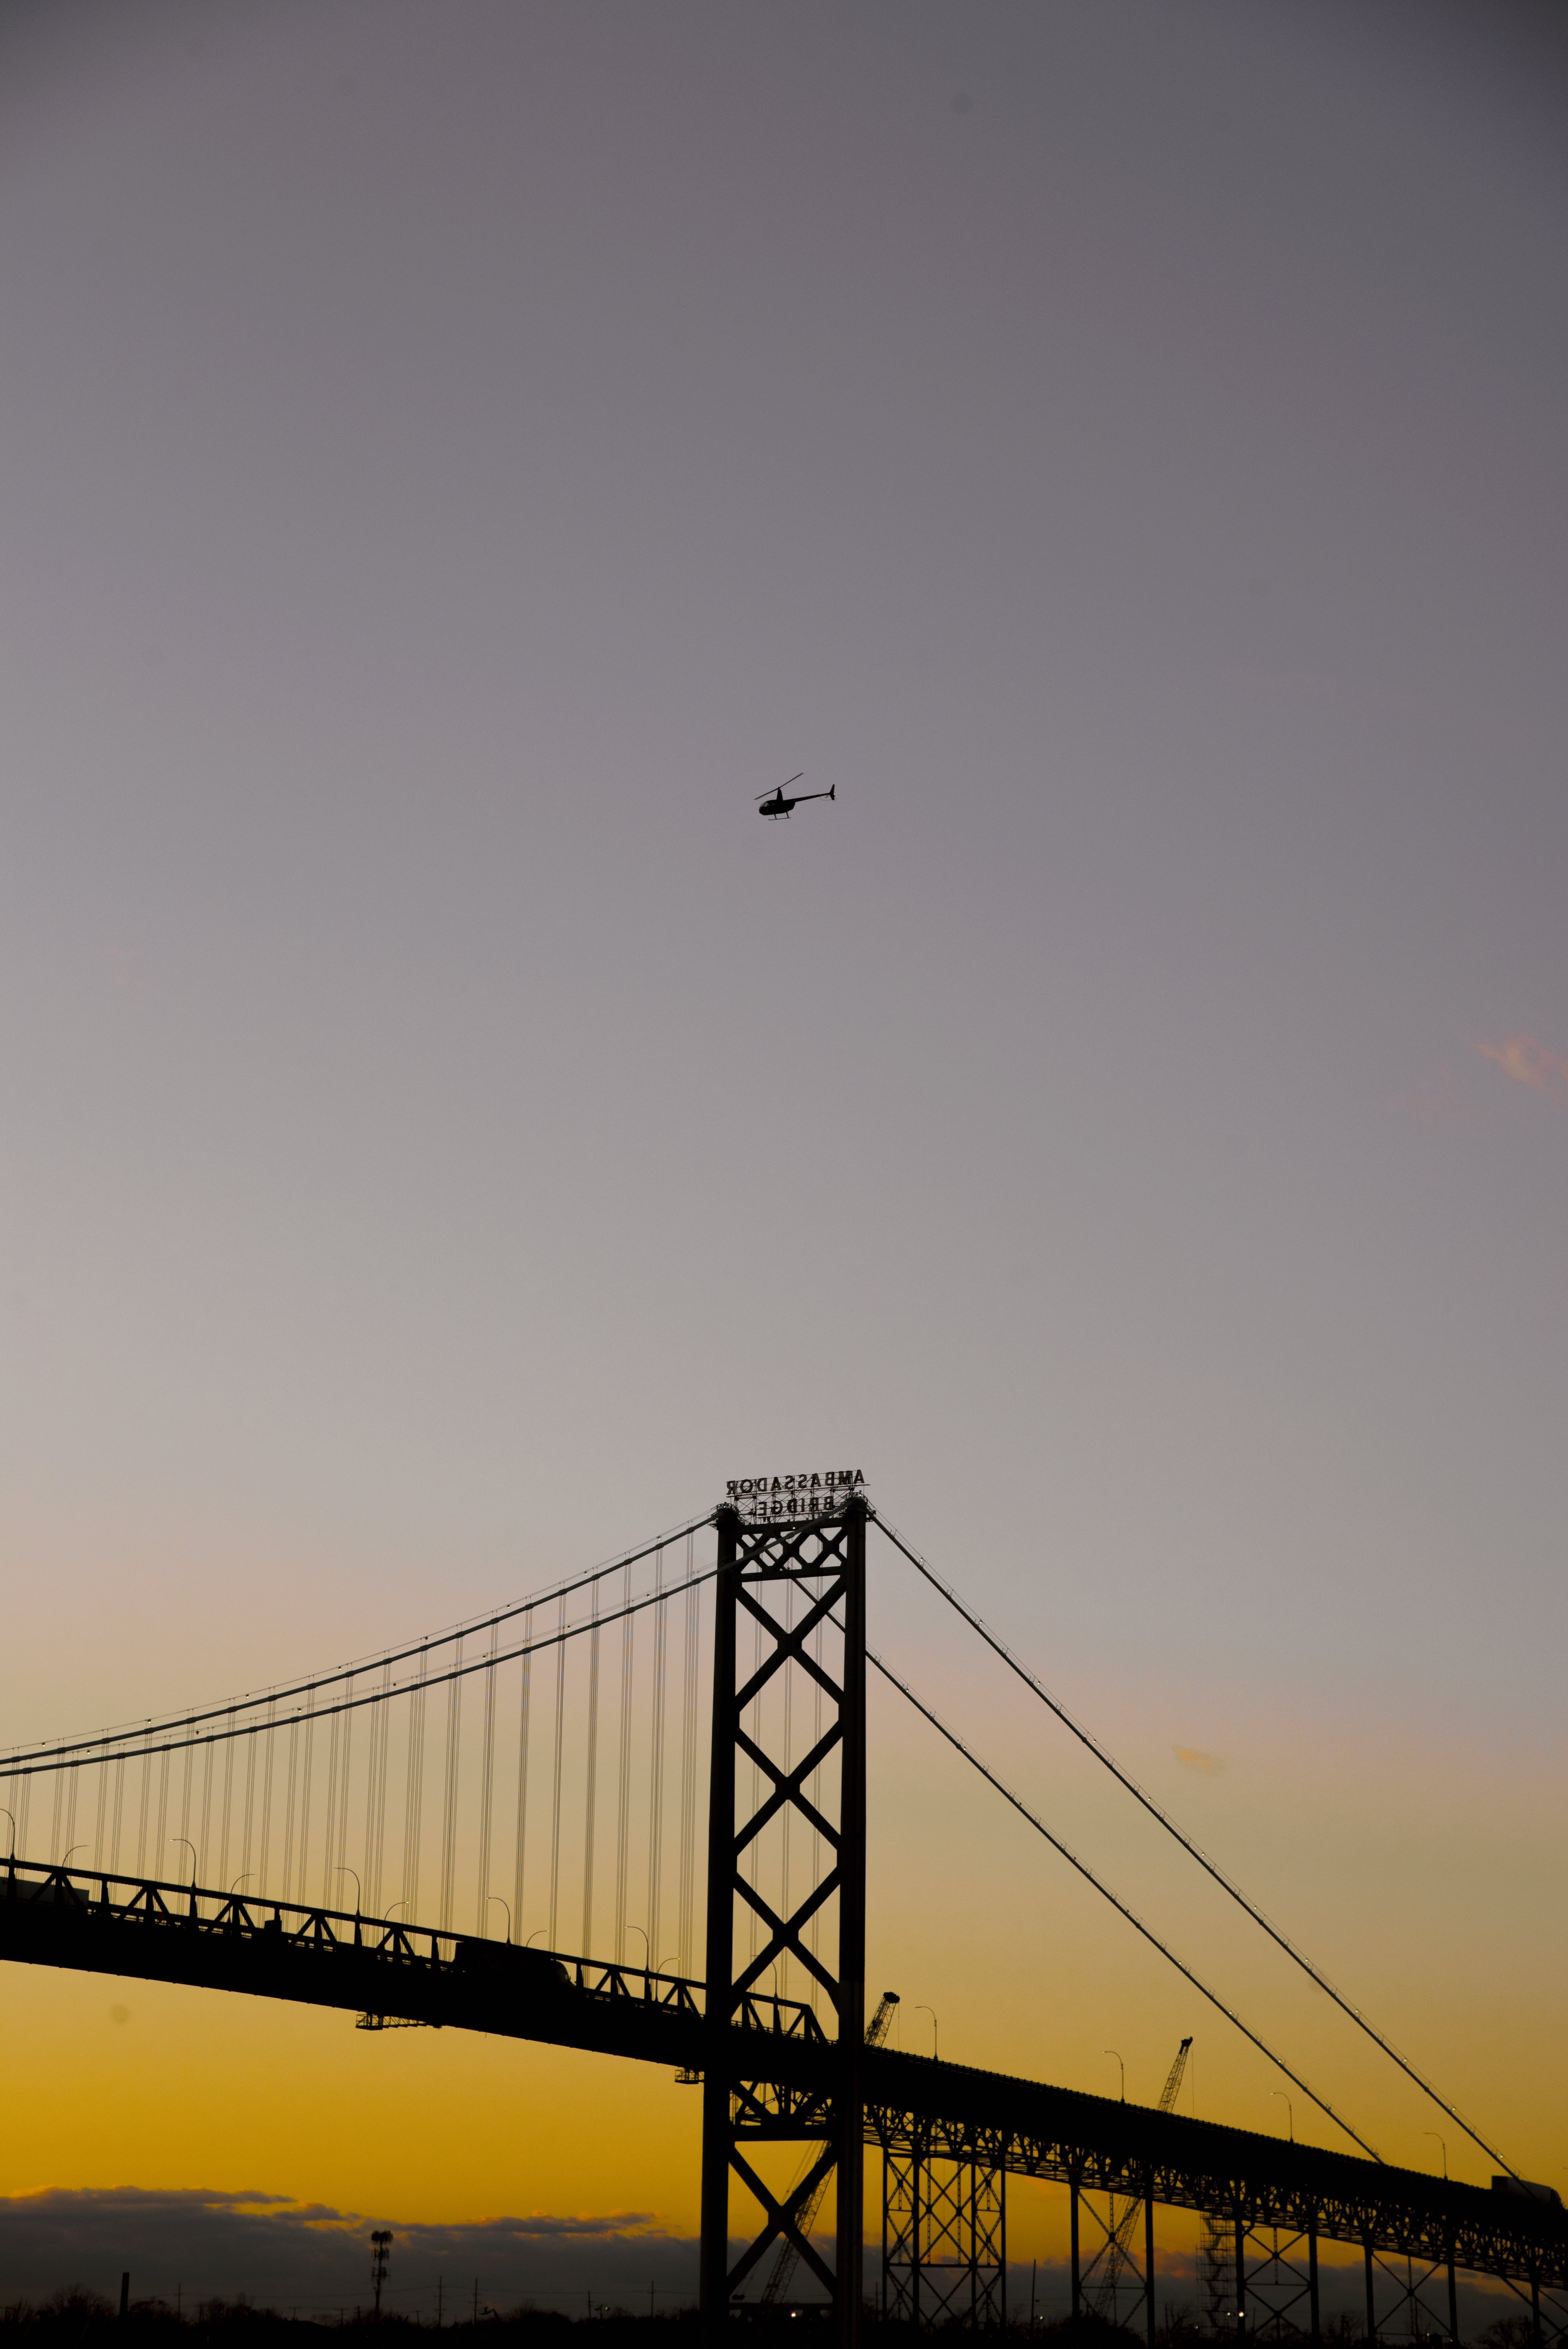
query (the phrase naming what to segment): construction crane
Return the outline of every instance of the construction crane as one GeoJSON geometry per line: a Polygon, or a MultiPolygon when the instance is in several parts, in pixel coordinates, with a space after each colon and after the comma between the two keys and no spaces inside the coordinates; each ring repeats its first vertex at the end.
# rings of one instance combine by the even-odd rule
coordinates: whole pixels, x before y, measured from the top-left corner
{"type": "MultiPolygon", "coordinates": [[[[1091,2297],[1098,2314],[1109,2314],[1112,2323],[1118,2322],[1118,2297],[1121,2276],[1135,2264],[1129,2251],[1132,2230],[1141,2202],[1137,2199],[1129,2202],[1119,2220],[1115,2217],[1114,2198],[1111,2204],[1113,2222],[1097,2264],[1103,2261],[1099,2286],[1091,2297]]],[[[1172,2111],[1180,2091],[1193,2040],[1191,2034],[1181,2040],[1157,2103],[1161,2114],[1172,2111]]]]}
{"type": "Polygon", "coordinates": [[[1190,2051],[1193,2042],[1190,2034],[1181,2040],[1160,2096],[1158,2109],[1164,2114],[1173,2109],[1182,2081],[1190,2051]]]}
{"type": "MultiPolygon", "coordinates": [[[[779,2252],[762,2296],[764,2305],[778,2304],[791,2281],[799,2258],[798,2244],[787,2239],[780,2242],[779,2252]]],[[[880,2046],[886,2038],[899,1998],[898,1992],[884,1992],[864,2034],[867,2047],[880,2046]]],[[[809,2236],[821,2205],[831,2173],[830,2169],[822,2177],[797,2214],[796,2226],[800,2237],[809,2236]]],[[[816,2156],[814,2148],[809,2148],[794,2180],[791,2193],[816,2156]]]]}

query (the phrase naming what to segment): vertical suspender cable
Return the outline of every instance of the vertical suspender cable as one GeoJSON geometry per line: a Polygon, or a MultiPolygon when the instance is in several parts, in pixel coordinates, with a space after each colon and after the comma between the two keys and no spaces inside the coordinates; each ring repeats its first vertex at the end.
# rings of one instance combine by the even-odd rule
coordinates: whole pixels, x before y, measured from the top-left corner
{"type": "Polygon", "coordinates": [[[252,1858],[254,1821],[254,1803],[256,1765],[263,1735],[253,1723],[245,1738],[245,1769],[240,1873],[242,1880],[253,1879],[252,1858]]]}
{"type": "Polygon", "coordinates": [[[336,1827],[341,1716],[334,1710],[330,1723],[328,1764],[323,1853],[323,1906],[335,1908],[343,1906],[338,1895],[344,1889],[338,1881],[336,1870],[336,1827]]]}
{"type": "MultiPolygon", "coordinates": [[[[564,1684],[566,1645],[563,1638],[557,1641],[556,1655],[552,1842],[550,1881],[548,1942],[552,1951],[557,1945],[562,1748],[564,1720],[564,1684]]],[[[558,1602],[558,1628],[564,1631],[565,1595],[558,1602]]]]}
{"type": "Polygon", "coordinates": [[[404,1902],[407,1923],[414,1924],[418,1916],[424,1775],[424,1750],[427,1697],[428,1649],[421,1647],[416,1681],[409,1700],[409,1721],[407,1759],[404,1836],[404,1902]]]}
{"type": "Polygon", "coordinates": [[[65,1792],[65,1771],[57,1769],[53,1774],[54,1789],[49,1852],[50,1866],[57,1865],[67,1847],[62,1836],[62,1818],[65,1792]]]}
{"type": "Polygon", "coordinates": [[[76,1839],[77,1815],[81,1779],[80,1766],[71,1766],[67,1773],[68,1780],[67,1815],[64,1843],[61,1848],[61,1857],[73,1848],[76,1839]]]}
{"type": "Polygon", "coordinates": [[[593,1954],[593,1914],[594,1880],[599,1691],[602,1634],[598,1620],[601,1585],[593,1585],[593,1628],[590,1634],[589,1684],[585,1791],[584,1868],[582,1953],[585,1958],[593,1954]]]}
{"type": "Polygon", "coordinates": [[[366,1863],[370,1879],[370,1909],[378,1918],[384,1914],[383,1897],[387,1782],[391,1726],[391,1662],[389,1658],[383,1663],[380,1702],[372,1709],[374,1765],[370,1775],[370,1791],[366,1800],[369,1818],[366,1845],[366,1863]]]}
{"type": "Polygon", "coordinates": [[[697,1727],[700,1589],[692,1587],[695,1569],[694,1536],[686,1534],[686,1588],[685,1595],[685,1638],[683,1665],[683,1689],[678,1934],[676,1965],[682,1976],[689,1975],[693,1960],[693,1916],[696,1857],[696,1824],[697,1769],[697,1727]]]}
{"type": "Polygon", "coordinates": [[[289,1720],[284,1830],[284,1845],[282,1875],[282,1897],[285,1899],[293,1898],[294,1883],[293,1872],[295,1827],[300,1722],[297,1713],[289,1720]]]}
{"type": "Polygon", "coordinates": [[[147,1874],[147,1850],[150,1799],[152,1774],[151,1746],[150,1738],[144,1742],[141,1757],[142,1764],[139,1792],[136,1872],[139,1878],[147,1874]]]}
{"type": "Polygon", "coordinates": [[[513,1915],[514,1930],[520,1940],[525,1938],[522,1931],[525,1875],[531,1680],[531,1609],[525,1609],[522,1625],[522,1643],[524,1651],[521,1659],[520,1713],[513,1915]]]}
{"type": "Polygon", "coordinates": [[[211,1821],[215,1757],[215,1747],[210,1743],[203,1751],[201,1808],[198,1843],[199,1872],[203,1881],[210,1880],[211,1821]]]}
{"type": "Polygon", "coordinates": [[[101,1868],[107,1866],[106,1848],[106,1816],[110,1774],[109,1765],[107,1761],[98,1765],[97,1794],[94,1851],[94,1866],[101,1868]]]}
{"type": "Polygon", "coordinates": [[[127,1757],[123,1751],[116,1757],[110,1847],[108,1856],[108,1866],[111,1872],[118,1872],[121,1837],[124,1790],[127,1757]]]}
{"type": "Polygon", "coordinates": [[[483,1725],[480,1805],[478,1916],[477,1931],[482,1938],[488,1930],[495,1731],[495,1663],[500,1623],[492,1621],[490,1628],[489,1659],[483,1672],[483,1725]]]}
{"type": "Polygon", "coordinates": [[[26,1857],[28,1852],[27,1830],[32,1781],[30,1775],[21,1779],[15,1792],[16,1831],[13,1847],[19,1857],[26,1857]]]}
{"type": "Polygon", "coordinates": [[[156,1821],[156,1842],[153,1857],[153,1872],[160,1878],[166,1878],[167,1819],[170,1770],[170,1754],[166,1745],[159,1750],[158,1796],[156,1821]]]}
{"type": "MultiPolygon", "coordinates": [[[[304,1716],[299,1816],[299,1849],[296,1899],[303,1906],[306,1902],[315,1722],[315,1713],[307,1711],[304,1716]]],[[[307,1707],[314,1692],[314,1688],[306,1693],[307,1707]]]]}
{"type": "MultiPolygon", "coordinates": [[[[614,1929],[612,1954],[616,1963],[624,1963],[629,1859],[632,1746],[635,1617],[624,1613],[621,1625],[621,1666],[617,1790],[614,1929]]],[[[631,1568],[628,1563],[623,1576],[622,1608],[629,1608],[631,1601],[631,1568]]]]}
{"type": "MultiPolygon", "coordinates": [[[[758,1884],[761,1857],[758,1837],[749,1840],[744,1865],[748,1880],[755,1889],[758,1884]]],[[[755,1747],[761,1747],[763,1693],[759,1691],[751,1702],[749,1733],[755,1747]]],[[[761,1804],[761,1776],[759,1765],[754,1761],[750,1769],[750,1800],[748,1816],[754,1818],[761,1804]]],[[[747,1902],[748,1927],[748,1961],[756,1959],[760,1921],[754,1904],[747,1902]]],[[[759,1619],[753,1624],[753,1678],[762,1666],[764,1633],[759,1619]]]]}
{"type": "MultiPolygon", "coordinates": [[[[439,1912],[441,1930],[450,1930],[455,1887],[456,1848],[460,1747],[461,1701],[464,1681],[455,1673],[448,1682],[448,1712],[439,1912]]],[[[459,1668],[462,1661],[463,1634],[458,1634],[454,1661],[459,1668]]]]}
{"type": "Polygon", "coordinates": [[[219,1889],[226,1891],[231,1881],[228,1871],[231,1834],[231,1812],[234,1763],[237,1740],[230,1738],[224,1744],[222,1802],[218,1879],[219,1889]]]}
{"type": "Polygon", "coordinates": [[[261,1836],[257,1871],[259,1891],[264,1896],[268,1888],[273,1765],[277,1739],[273,1725],[275,1719],[275,1698],[269,1698],[265,1728],[261,1734],[264,1750],[263,1789],[261,1836]]]}
{"type": "Polygon", "coordinates": [[[353,1694],[356,1673],[350,1673],[346,1689],[348,1705],[342,1714],[342,1737],[339,1759],[339,1780],[336,1797],[335,1889],[330,1905],[343,1907],[347,1888],[344,1883],[347,1847],[347,1826],[354,1725],[356,1715],[353,1706],[353,1694]]]}
{"type": "MultiPolygon", "coordinates": [[[[375,1866],[377,1764],[386,1728],[386,1706],[383,1701],[373,1702],[366,1708],[367,1741],[361,1874],[367,1914],[380,1916],[380,1902],[375,1866]]],[[[384,1698],[387,1667],[384,1661],[379,1698],[384,1698]]]]}
{"type": "MultiPolygon", "coordinates": [[[[180,1837],[182,1844],[191,1841],[191,1805],[195,1748],[188,1742],[183,1748],[182,1759],[180,1816],[180,1837]]],[[[189,1735],[192,1722],[188,1718],[185,1727],[189,1735]]],[[[184,1872],[183,1862],[181,1872],[184,1872]]]]}
{"type": "MultiPolygon", "coordinates": [[[[661,1963],[660,1934],[663,1852],[667,1606],[662,1595],[654,1606],[655,1640],[651,1769],[647,1932],[650,1965],[661,1963]]],[[[655,1552],[655,1592],[663,1594],[663,1545],[655,1552]]]]}

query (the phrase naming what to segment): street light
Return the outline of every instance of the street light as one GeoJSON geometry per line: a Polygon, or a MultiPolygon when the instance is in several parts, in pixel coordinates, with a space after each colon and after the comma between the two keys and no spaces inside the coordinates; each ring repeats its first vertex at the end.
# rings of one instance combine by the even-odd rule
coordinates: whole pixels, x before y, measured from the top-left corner
{"type": "Polygon", "coordinates": [[[362,1911],[363,1901],[360,1879],[356,1871],[347,1864],[337,1863],[334,1872],[346,1873],[353,1877],[356,1886],[356,1918],[362,1911]]]}
{"type": "Polygon", "coordinates": [[[1120,2101],[1125,2103],[1125,2063],[1119,2051],[1108,2048],[1102,2050],[1103,2054],[1112,2056],[1118,2061],[1120,2073],[1120,2101]]]}
{"type": "Polygon", "coordinates": [[[239,1884],[251,1878],[253,1872],[247,1871],[235,1878],[230,1888],[228,1897],[232,1899],[239,1884]]]}
{"type": "Polygon", "coordinates": [[[927,2013],[932,2018],[934,2029],[934,2060],[939,2060],[939,2038],[937,2018],[934,2009],[927,2005],[921,2004],[916,2006],[915,2011],[927,2013]]]}
{"type": "Polygon", "coordinates": [[[191,1852],[191,1876],[190,1887],[190,1915],[193,1919],[197,1916],[196,1893],[196,1874],[198,1856],[194,1846],[187,1837],[178,1837],[172,1839],[177,1844],[181,1844],[191,1852]]]}
{"type": "Polygon", "coordinates": [[[507,1941],[510,1946],[512,1937],[511,1915],[510,1905],[503,1897],[492,1893],[487,1896],[487,1909],[490,1902],[496,1902],[502,1906],[507,1917],[507,1941]]]}
{"type": "Polygon", "coordinates": [[[1294,2106],[1292,2101],[1286,2092],[1275,2090],[1271,2092],[1271,2096],[1280,2098],[1286,2102],[1289,2119],[1289,2129],[1290,2142],[1294,2145],[1294,2106]]]}
{"type": "Polygon", "coordinates": [[[1446,2182],[1449,2177],[1447,2157],[1446,2141],[1439,2133],[1427,2128],[1421,2134],[1434,2138],[1439,2142],[1442,2151],[1443,2169],[1443,2177],[1446,2182]]]}
{"type": "Polygon", "coordinates": [[[15,1854],[16,1823],[14,1814],[8,1809],[0,1809],[0,1816],[4,1816],[11,1822],[11,1847],[9,1857],[10,1862],[15,1863],[15,1854]]]}

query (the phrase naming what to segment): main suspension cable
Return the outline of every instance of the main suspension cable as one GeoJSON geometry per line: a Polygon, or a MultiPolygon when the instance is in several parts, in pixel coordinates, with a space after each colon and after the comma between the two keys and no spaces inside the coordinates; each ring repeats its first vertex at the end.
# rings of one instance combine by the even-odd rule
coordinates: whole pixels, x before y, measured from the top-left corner
{"type": "MultiPolygon", "coordinates": [[[[592,1617],[514,1648],[469,1660],[445,1671],[393,1686],[389,1692],[379,1688],[326,1705],[298,1711],[279,1720],[241,1723],[144,1747],[139,1742],[129,1750],[133,1759],[146,1752],[166,1758],[170,1754],[214,1744],[271,1729],[305,1724],[407,1697],[421,1700],[427,1691],[458,1682],[497,1664],[559,1647],[594,1630],[592,1617]]],[[[0,1783],[28,1785],[33,1776],[75,1774],[116,1759],[114,1749],[103,1754],[79,1753],[65,1763],[33,1754],[18,1764],[0,1761],[0,1783]]],[[[626,1607],[596,1618],[601,1628],[666,1603],[676,1593],[668,1588],[647,1592],[626,1607]]],[[[715,1567],[694,1578],[694,1585],[715,1579],[717,1571],[715,1567]]],[[[196,1721],[225,1717],[198,1714],[182,1718],[172,1725],[182,1728],[187,1718],[196,1721]]],[[[335,1674],[312,1687],[332,1685],[346,1676],[335,1674]]]]}
{"type": "Polygon", "coordinates": [[[1169,1948],[1060,1838],[1057,1837],[916,1694],[879,1656],[867,1650],[867,1660],[1036,1831],[1271,2063],[1370,2158],[1380,2163],[1383,2158],[1169,1948]]]}
{"type": "MultiPolygon", "coordinates": [[[[0,1778],[18,1775],[23,1768],[46,1769],[68,1764],[73,1757],[111,1757],[120,1748],[140,1752],[144,1740],[162,1740],[171,1730],[229,1718],[258,1709],[263,1702],[280,1705],[294,1697],[329,1688],[376,1667],[408,1662],[475,1632],[528,1615],[537,1606],[571,1596],[661,1552],[665,1545],[694,1534],[714,1521],[711,1512],[605,1565],[452,1628],[301,1682],[275,1685],[219,1705],[127,1724],[75,1740],[10,1747],[0,1752],[0,1778]]],[[[392,1695],[406,1693],[415,1681],[395,1684],[392,1695]]]]}
{"type": "Polygon", "coordinates": [[[1508,2162],[1370,2023],[1237,1886],[1067,1711],[1009,1649],[882,1516],[875,1517],[889,1540],[985,1642],[1144,1809],[1308,1978],[1478,2147],[1511,2177],[1519,2176],[1508,2162]]]}

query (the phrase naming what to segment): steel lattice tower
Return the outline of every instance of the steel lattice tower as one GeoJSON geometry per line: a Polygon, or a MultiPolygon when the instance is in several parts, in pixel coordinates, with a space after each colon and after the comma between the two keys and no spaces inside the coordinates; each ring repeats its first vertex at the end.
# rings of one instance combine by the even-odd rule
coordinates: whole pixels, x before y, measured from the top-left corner
{"type": "Polygon", "coordinates": [[[702,2155],[702,2304],[710,2333],[726,2323],[731,2300],[773,2244],[787,2240],[833,2304],[840,2349],[852,2349],[858,2337],[862,2282],[865,1865],[865,1503],[856,1494],[819,1517],[748,1525],[732,1507],[719,1511],[707,1919],[707,2033],[702,2155]],[[831,2088],[789,2086],[747,2075],[744,2040],[756,2030],[820,2039],[814,2013],[760,1992],[781,1960],[792,1962],[826,1994],[832,2023],[831,2088]],[[763,1837],[786,1815],[810,1857],[776,1908],[757,1879],[763,1837]],[[789,1673],[821,1699],[822,1724],[796,1759],[779,1739],[778,1679],[789,1673]],[[794,2188],[775,2196],[742,2148],[763,2140],[818,2147],[794,2188]],[[799,2218],[830,2171],[837,2196],[837,2244],[832,2269],[800,2230],[799,2218]],[[729,2189],[735,2176],[761,2208],[765,2220],[732,2268],[728,2257],[729,2189]],[[752,1627],[752,1661],[740,1662],[741,1626],[752,1627]],[[748,1955],[739,1957],[738,1925],[745,1921],[748,1955]]]}

